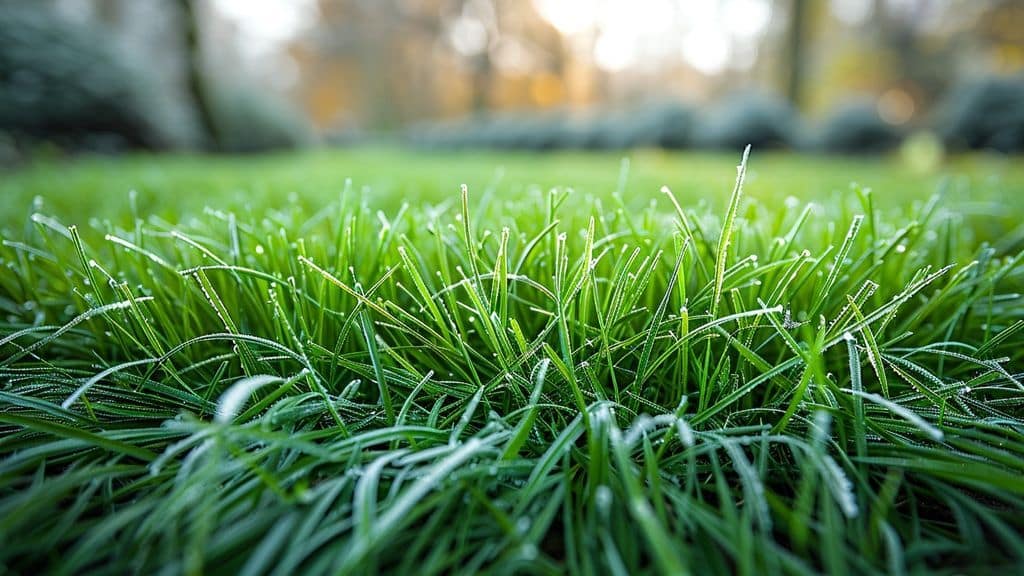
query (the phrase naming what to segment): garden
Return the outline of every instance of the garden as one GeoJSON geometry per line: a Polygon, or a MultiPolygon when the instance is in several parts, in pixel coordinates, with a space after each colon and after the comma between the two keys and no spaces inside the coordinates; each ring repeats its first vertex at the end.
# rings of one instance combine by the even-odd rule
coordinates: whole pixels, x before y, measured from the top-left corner
{"type": "Polygon", "coordinates": [[[38,66],[26,50],[59,21],[0,9],[0,73],[0,518],[0,573],[445,574],[833,574],[1010,573],[1024,565],[1024,168],[1024,80],[998,75],[962,81],[918,123],[895,126],[875,104],[852,104],[813,122],[784,100],[753,92],[712,105],[679,100],[532,112],[491,110],[453,119],[424,118],[399,130],[326,132],[260,92],[214,98],[217,122],[182,125],[141,72],[72,66],[90,45],[89,58],[126,59],[120,51],[104,55],[80,25],[38,66]]]}

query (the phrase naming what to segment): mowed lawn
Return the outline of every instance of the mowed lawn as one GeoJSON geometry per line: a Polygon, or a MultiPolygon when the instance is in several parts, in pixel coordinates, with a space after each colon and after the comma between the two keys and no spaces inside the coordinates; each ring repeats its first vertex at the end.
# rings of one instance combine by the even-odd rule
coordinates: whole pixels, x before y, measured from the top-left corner
{"type": "MultiPolygon", "coordinates": [[[[0,218],[4,225],[21,225],[33,208],[33,197],[43,196],[47,213],[84,224],[83,218],[123,216],[128,213],[128,191],[137,190],[139,210],[173,221],[209,206],[224,209],[280,209],[294,203],[314,210],[336,200],[349,179],[356,190],[368,188],[365,198],[376,209],[396,208],[403,201],[413,204],[450,200],[457,197],[463,183],[478,201],[486,188],[493,185],[502,198],[514,199],[530,188],[568,188],[605,198],[620,188],[623,157],[630,161],[623,196],[627,206],[638,207],[654,199],[664,204],[659,188],[667,184],[683,204],[709,203],[723,209],[733,185],[739,153],[675,153],[652,150],[627,153],[570,153],[474,152],[420,153],[391,149],[358,149],[245,157],[144,156],[40,161],[0,178],[0,218]]],[[[803,202],[831,202],[839,195],[848,195],[851,182],[876,189],[876,203],[883,208],[904,207],[911,202],[924,200],[942,188],[952,200],[992,201],[1019,209],[1024,206],[1024,166],[1017,157],[987,156],[959,156],[928,172],[916,172],[897,156],[878,158],[810,156],[754,151],[746,194],[770,203],[793,195],[803,202]]],[[[994,209],[992,205],[972,207],[976,210],[994,209]]]]}
{"type": "Polygon", "coordinates": [[[909,168],[898,156],[860,159],[757,152],[738,170],[739,155],[641,151],[629,154],[418,153],[391,149],[355,149],[244,158],[178,156],[41,160],[0,178],[0,572],[252,574],[466,573],[613,574],[1011,573],[1024,566],[1024,163],[1013,157],[959,156],[926,173],[909,168]]]}

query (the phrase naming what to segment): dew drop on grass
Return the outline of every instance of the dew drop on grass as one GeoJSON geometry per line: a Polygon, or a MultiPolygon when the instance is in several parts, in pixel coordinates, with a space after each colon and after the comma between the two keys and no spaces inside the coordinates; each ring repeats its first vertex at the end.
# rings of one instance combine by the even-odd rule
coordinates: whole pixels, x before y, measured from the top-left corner
{"type": "Polygon", "coordinates": [[[602,484],[595,489],[595,503],[601,513],[606,515],[609,511],[613,500],[613,495],[611,489],[607,486],[602,484]]]}

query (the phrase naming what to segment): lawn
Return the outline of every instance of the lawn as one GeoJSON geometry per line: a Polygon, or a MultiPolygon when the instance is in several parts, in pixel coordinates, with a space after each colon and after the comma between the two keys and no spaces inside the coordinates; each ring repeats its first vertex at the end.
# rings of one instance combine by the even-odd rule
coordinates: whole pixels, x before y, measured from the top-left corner
{"type": "Polygon", "coordinates": [[[1003,573],[1024,567],[1024,171],[1020,158],[962,157],[926,174],[909,169],[898,159],[825,158],[756,152],[738,169],[739,155],[636,152],[625,163],[615,154],[437,154],[357,149],[251,158],[147,157],[39,161],[0,178],[0,572],[307,574],[492,572],[497,573],[1003,573]]]}

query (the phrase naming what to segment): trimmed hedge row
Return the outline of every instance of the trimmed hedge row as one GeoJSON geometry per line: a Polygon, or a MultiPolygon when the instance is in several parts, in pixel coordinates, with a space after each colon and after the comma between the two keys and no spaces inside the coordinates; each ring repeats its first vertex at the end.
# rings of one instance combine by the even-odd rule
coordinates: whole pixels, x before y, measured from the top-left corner
{"type": "MultiPolygon", "coordinates": [[[[884,152],[900,145],[906,130],[883,121],[871,99],[854,99],[838,106],[821,122],[811,126],[786,101],[762,92],[735,93],[705,110],[677,102],[648,103],[631,109],[599,111],[577,118],[563,112],[482,115],[461,120],[417,125],[406,132],[407,141],[415,146],[444,148],[553,149],[620,149],[644,147],[722,149],[739,149],[750,143],[757,149],[787,148],[851,154],[884,152]]],[[[1003,152],[1024,152],[1024,77],[998,77],[969,80],[955,88],[919,128],[935,131],[950,150],[995,150],[1003,152]]]]}

